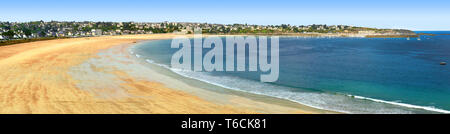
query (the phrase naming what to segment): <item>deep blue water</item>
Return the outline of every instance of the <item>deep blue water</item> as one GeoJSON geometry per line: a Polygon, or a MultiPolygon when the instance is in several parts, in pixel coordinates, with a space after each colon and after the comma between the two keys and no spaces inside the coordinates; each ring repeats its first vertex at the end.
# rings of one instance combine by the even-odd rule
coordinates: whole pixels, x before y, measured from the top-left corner
{"type": "MultiPolygon", "coordinates": [[[[280,37],[280,73],[278,81],[274,83],[259,83],[260,72],[194,72],[178,71],[179,74],[233,89],[272,96],[291,100],[314,107],[352,113],[411,113],[446,112],[450,111],[450,65],[440,65],[440,61],[450,63],[450,35],[439,35],[435,36],[421,36],[419,40],[415,38],[317,38],[291,37],[280,37]]],[[[142,57],[155,63],[170,66],[171,55],[179,49],[170,48],[171,40],[149,41],[135,47],[134,51],[142,57]]],[[[438,34],[450,34],[450,32],[426,32],[438,34]]],[[[210,49],[203,49],[204,54],[210,49]]]]}

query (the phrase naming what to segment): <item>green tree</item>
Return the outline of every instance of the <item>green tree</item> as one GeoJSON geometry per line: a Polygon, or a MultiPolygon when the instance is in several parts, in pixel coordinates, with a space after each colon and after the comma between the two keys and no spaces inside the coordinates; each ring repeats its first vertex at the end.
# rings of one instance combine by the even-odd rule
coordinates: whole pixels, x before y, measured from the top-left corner
{"type": "Polygon", "coordinates": [[[15,34],[14,31],[8,30],[10,31],[6,32],[5,32],[1,34],[9,39],[12,39],[13,38],[15,34]]]}
{"type": "Polygon", "coordinates": [[[23,31],[26,36],[30,36],[32,33],[30,29],[23,29],[23,31]]]}

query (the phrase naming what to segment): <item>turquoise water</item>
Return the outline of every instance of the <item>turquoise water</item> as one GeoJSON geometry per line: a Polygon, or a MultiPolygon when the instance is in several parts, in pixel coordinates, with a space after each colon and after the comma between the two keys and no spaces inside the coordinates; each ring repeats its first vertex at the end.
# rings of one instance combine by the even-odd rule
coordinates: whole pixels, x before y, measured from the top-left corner
{"type": "MultiPolygon", "coordinates": [[[[179,49],[170,48],[171,40],[150,41],[136,46],[132,49],[138,56],[153,64],[162,65],[184,77],[196,79],[231,89],[292,100],[299,103],[318,108],[350,113],[448,113],[450,109],[450,65],[440,65],[440,61],[450,63],[450,35],[439,35],[435,36],[421,36],[420,40],[414,38],[330,38],[280,37],[280,73],[278,81],[271,83],[263,83],[259,82],[261,72],[199,72],[175,70],[170,68],[171,55],[179,49]]],[[[450,32],[427,32],[438,34],[450,34],[450,32]]],[[[211,49],[203,49],[204,54],[211,49]]]]}

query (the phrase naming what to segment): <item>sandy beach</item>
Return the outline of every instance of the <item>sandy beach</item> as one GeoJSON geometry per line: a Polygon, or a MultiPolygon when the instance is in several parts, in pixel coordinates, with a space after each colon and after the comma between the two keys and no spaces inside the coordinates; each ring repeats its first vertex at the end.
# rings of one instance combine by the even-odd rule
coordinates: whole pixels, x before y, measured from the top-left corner
{"type": "Polygon", "coordinates": [[[155,70],[145,66],[139,61],[130,55],[127,48],[140,41],[162,39],[169,39],[180,35],[170,34],[152,34],[150,35],[132,35],[61,39],[25,43],[0,47],[0,82],[0,113],[25,114],[89,114],[93,113],[104,114],[114,114],[118,113],[133,114],[155,114],[189,113],[198,114],[205,113],[210,114],[269,113],[334,113],[334,112],[316,109],[286,100],[234,91],[212,91],[194,86],[187,83],[162,74],[155,70]]]}

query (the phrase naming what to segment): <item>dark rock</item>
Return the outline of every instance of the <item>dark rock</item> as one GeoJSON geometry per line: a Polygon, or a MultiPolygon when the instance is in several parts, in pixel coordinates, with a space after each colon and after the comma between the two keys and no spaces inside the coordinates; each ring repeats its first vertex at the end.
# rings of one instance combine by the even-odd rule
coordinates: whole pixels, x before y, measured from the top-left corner
{"type": "Polygon", "coordinates": [[[446,65],[448,63],[444,62],[441,62],[440,65],[446,65]]]}

